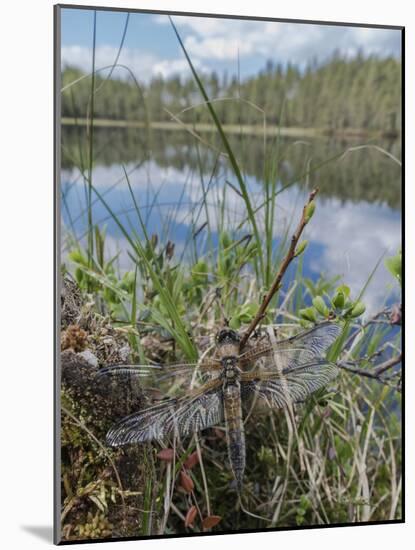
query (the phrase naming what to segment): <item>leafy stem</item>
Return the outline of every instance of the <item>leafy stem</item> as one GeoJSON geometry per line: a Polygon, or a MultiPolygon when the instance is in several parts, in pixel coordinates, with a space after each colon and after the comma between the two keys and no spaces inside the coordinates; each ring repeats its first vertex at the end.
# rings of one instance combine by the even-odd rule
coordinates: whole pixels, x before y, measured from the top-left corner
{"type": "Polygon", "coordinates": [[[297,255],[303,251],[305,247],[300,251],[297,250],[297,245],[305,227],[310,220],[314,210],[314,199],[320,189],[316,188],[309,195],[308,200],[303,209],[301,218],[296,230],[291,239],[291,243],[286,255],[282,262],[271,286],[269,290],[263,299],[261,305],[246,331],[243,335],[240,344],[240,349],[242,350],[252,333],[260,322],[264,317],[268,306],[275,294],[280,288],[282,279],[292,261],[297,255]]]}

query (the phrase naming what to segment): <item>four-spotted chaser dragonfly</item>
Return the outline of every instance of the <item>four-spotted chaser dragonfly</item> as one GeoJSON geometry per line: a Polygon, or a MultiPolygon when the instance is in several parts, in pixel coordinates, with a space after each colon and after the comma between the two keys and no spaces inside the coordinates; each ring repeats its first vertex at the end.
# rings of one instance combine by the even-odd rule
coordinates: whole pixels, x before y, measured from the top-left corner
{"type": "Polygon", "coordinates": [[[326,322],[292,337],[277,341],[273,344],[267,343],[249,347],[247,351],[239,351],[241,335],[226,326],[216,334],[216,349],[212,358],[195,363],[178,363],[166,365],[116,365],[101,369],[100,374],[152,377],[157,383],[170,379],[175,381],[174,388],[182,388],[185,393],[180,397],[171,397],[123,418],[108,431],[107,443],[113,447],[164,439],[170,435],[187,436],[204,429],[225,422],[230,464],[240,492],[245,468],[245,436],[242,410],[245,403],[253,397],[263,400],[269,407],[276,408],[286,407],[293,403],[304,401],[310,394],[327,385],[338,373],[337,367],[324,359],[324,354],[337,338],[341,328],[331,322],[326,322]]]}

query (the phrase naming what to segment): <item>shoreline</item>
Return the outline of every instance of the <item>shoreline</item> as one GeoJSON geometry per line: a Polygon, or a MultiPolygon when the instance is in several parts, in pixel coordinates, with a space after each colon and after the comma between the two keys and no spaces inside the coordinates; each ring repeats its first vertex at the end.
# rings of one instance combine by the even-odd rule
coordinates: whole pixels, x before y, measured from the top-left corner
{"type": "MultiPolygon", "coordinates": [[[[302,138],[321,138],[334,137],[346,139],[361,138],[381,138],[400,139],[400,133],[396,131],[375,130],[369,131],[362,129],[354,128],[350,128],[338,130],[326,128],[279,127],[275,126],[269,126],[265,127],[258,125],[238,125],[223,125],[224,132],[228,134],[237,134],[251,136],[257,136],[276,137],[279,135],[283,137],[302,138]]],[[[155,121],[148,124],[144,122],[133,120],[134,121],[105,119],[94,119],[93,123],[94,127],[111,128],[135,128],[139,129],[148,127],[155,130],[180,131],[186,130],[190,132],[194,132],[209,133],[216,132],[216,126],[212,124],[204,123],[193,124],[161,121],[159,122],[155,121]]],[[[61,117],[61,124],[65,126],[89,126],[90,120],[86,118],[61,117]]]]}

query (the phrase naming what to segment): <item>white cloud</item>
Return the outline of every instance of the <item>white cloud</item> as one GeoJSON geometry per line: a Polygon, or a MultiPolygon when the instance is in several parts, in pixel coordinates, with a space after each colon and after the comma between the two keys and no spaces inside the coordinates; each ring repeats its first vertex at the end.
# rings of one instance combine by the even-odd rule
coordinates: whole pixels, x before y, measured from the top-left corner
{"type": "MultiPolygon", "coordinates": [[[[153,67],[153,74],[163,76],[161,77],[167,78],[174,75],[179,75],[183,76],[187,75],[191,77],[189,65],[186,59],[163,60],[158,61],[153,67]]],[[[193,64],[199,73],[205,71],[206,69],[199,60],[195,59],[193,64]]]]}
{"type": "Polygon", "coordinates": [[[199,40],[194,36],[190,36],[185,39],[184,43],[187,50],[193,58],[224,60],[236,60],[239,53],[239,56],[249,55],[253,53],[254,44],[251,42],[241,42],[237,37],[231,38],[223,36],[215,36],[199,40]]]}
{"type": "MultiPolygon", "coordinates": [[[[190,74],[190,70],[187,61],[183,58],[168,60],[160,58],[146,51],[130,48],[123,48],[118,61],[118,65],[124,65],[130,69],[138,81],[147,82],[153,77],[160,75],[164,77],[169,77],[176,74],[181,75],[190,74]]],[[[70,46],[63,46],[61,51],[62,65],[64,67],[69,65],[78,68],[87,73],[92,72],[92,48],[76,45],[70,46]]],[[[97,46],[95,53],[95,66],[97,70],[112,66],[116,59],[118,51],[118,47],[106,45],[97,46]]],[[[116,67],[113,72],[113,76],[123,79],[127,79],[130,73],[124,68],[120,67],[116,67]]],[[[202,63],[196,60],[194,64],[199,71],[206,70],[202,63]]],[[[106,69],[101,73],[104,75],[108,73],[110,69],[106,69]]]]}
{"type": "MultiPolygon", "coordinates": [[[[354,55],[361,49],[365,54],[392,55],[400,55],[400,31],[355,27],[285,23],[245,20],[233,20],[191,17],[174,17],[174,23],[185,33],[184,43],[190,55],[202,59],[235,60],[238,50],[240,56],[257,54],[283,62],[289,61],[303,64],[313,57],[323,61],[336,50],[348,56],[354,55]]],[[[168,23],[168,18],[159,15],[154,21],[164,24],[168,23]]]]}
{"type": "MultiPolygon", "coordinates": [[[[349,57],[356,55],[359,49],[366,54],[387,55],[400,55],[400,31],[367,28],[285,23],[245,20],[230,20],[217,18],[177,17],[173,18],[182,36],[185,46],[191,57],[194,64],[199,71],[213,69],[217,62],[229,62],[235,67],[239,56],[240,60],[262,57],[264,63],[267,58],[282,63],[290,62],[303,65],[313,58],[323,61],[332,55],[335,50],[349,57]]],[[[123,47],[118,63],[128,66],[139,81],[148,82],[153,76],[190,75],[189,67],[184,57],[180,53],[177,59],[167,59],[151,53],[151,42],[147,49],[123,47]]],[[[62,47],[62,65],[72,65],[90,73],[92,66],[92,48],[76,45],[62,47]]],[[[117,57],[118,46],[101,45],[96,48],[95,67],[100,68],[112,65],[117,57]]],[[[119,78],[128,78],[128,73],[125,69],[119,68],[114,70],[114,75],[119,78]]],[[[160,15],[153,18],[154,23],[167,25],[169,21],[167,17],[160,15]]]]}

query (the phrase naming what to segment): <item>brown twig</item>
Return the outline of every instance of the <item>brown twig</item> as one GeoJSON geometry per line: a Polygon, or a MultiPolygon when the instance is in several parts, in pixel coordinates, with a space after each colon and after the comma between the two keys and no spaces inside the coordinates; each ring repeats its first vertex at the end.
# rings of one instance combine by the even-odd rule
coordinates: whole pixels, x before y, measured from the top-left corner
{"type": "Polygon", "coordinates": [[[351,367],[349,363],[347,364],[341,363],[337,363],[338,367],[353,374],[373,379],[379,380],[379,376],[377,376],[374,372],[352,366],[351,367]]]}
{"type": "Polygon", "coordinates": [[[402,362],[402,353],[399,354],[399,355],[395,357],[385,361],[376,367],[375,372],[375,374],[379,376],[381,374],[402,362]]]}
{"type": "Polygon", "coordinates": [[[390,324],[389,319],[378,319],[383,316],[387,316],[388,312],[388,308],[384,308],[371,317],[367,322],[357,327],[357,330],[350,335],[343,346],[346,350],[351,344],[353,344],[356,337],[363,331],[368,327],[373,324],[380,323],[390,324]]]}
{"type": "Polygon", "coordinates": [[[380,364],[372,370],[368,370],[357,367],[360,361],[348,361],[344,363],[340,362],[336,364],[338,367],[351,373],[361,376],[369,378],[374,379],[380,382],[387,383],[390,381],[390,378],[384,378],[380,376],[390,369],[402,362],[402,355],[400,352],[398,355],[387,360],[380,364]]]}
{"type": "Polygon", "coordinates": [[[252,333],[260,322],[265,317],[267,307],[275,294],[279,289],[281,284],[281,281],[288,267],[296,255],[296,247],[303,231],[309,220],[307,216],[307,208],[314,199],[320,189],[316,188],[310,194],[308,200],[303,209],[301,218],[298,226],[291,240],[291,244],[283,261],[268,292],[263,299],[260,307],[256,315],[250,324],[247,330],[242,336],[240,344],[240,350],[242,350],[252,333]]]}

